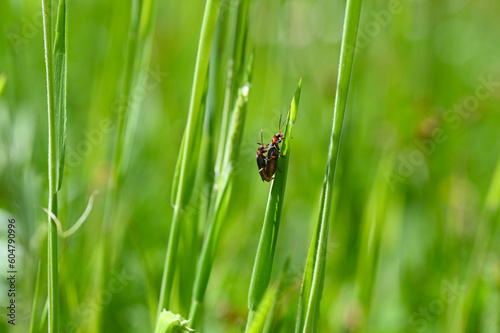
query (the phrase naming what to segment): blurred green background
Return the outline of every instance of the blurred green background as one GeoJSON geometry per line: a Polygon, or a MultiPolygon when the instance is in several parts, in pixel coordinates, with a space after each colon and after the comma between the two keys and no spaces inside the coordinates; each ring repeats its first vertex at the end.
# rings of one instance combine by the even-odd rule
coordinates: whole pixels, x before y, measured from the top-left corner
{"type": "MultiPolygon", "coordinates": [[[[500,332],[500,240],[497,209],[500,196],[500,172],[494,182],[500,156],[500,42],[500,3],[495,1],[447,0],[364,1],[336,180],[324,290],[321,305],[319,332],[500,332]],[[367,242],[376,246],[367,265],[367,242]],[[456,318],[467,318],[462,326],[456,318]]],[[[87,223],[72,237],[60,240],[60,276],[61,332],[86,332],[97,302],[105,302],[104,325],[109,332],[152,332],[172,212],[170,194],[175,163],[187,117],[196,53],[204,7],[204,1],[159,1],[149,75],[133,100],[140,108],[128,121],[138,128],[128,155],[129,171],[119,194],[117,216],[112,238],[116,253],[114,273],[123,286],[104,301],[89,292],[96,265],[95,253],[101,228],[119,88],[123,73],[130,12],[130,1],[69,1],[68,118],[67,166],[60,201],[60,218],[66,229],[80,217],[93,190],[100,190],[87,223]]],[[[301,279],[314,224],[325,170],[332,120],[345,1],[251,1],[249,16],[249,41],[255,47],[254,74],[242,144],[227,221],[206,295],[205,332],[242,332],[247,314],[247,292],[270,184],[261,182],[254,159],[261,128],[266,142],[277,131],[279,115],[286,113],[299,78],[303,77],[301,104],[294,132],[285,201],[274,272],[277,276],[288,254],[293,253],[288,283],[279,304],[275,332],[293,332],[301,279]]],[[[38,265],[42,259],[42,284],[36,311],[41,317],[46,296],[46,215],[40,207],[47,207],[47,103],[40,1],[1,0],[0,7],[0,239],[0,303],[2,307],[0,332],[27,332],[31,315],[38,265]],[[7,218],[17,219],[16,250],[18,267],[17,326],[6,324],[7,284],[7,218]]],[[[236,10],[233,0],[222,0],[220,16],[236,10]]],[[[177,305],[171,310],[183,313],[177,305]]]]}

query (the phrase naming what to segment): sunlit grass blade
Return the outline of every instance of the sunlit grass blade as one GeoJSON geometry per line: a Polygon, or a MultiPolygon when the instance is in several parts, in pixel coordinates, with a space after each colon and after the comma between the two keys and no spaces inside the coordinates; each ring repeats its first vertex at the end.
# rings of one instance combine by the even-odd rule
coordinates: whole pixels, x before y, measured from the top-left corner
{"type": "Polygon", "coordinates": [[[171,194],[171,203],[172,207],[175,207],[175,205],[177,198],[178,189],[180,176],[180,172],[184,153],[185,149],[186,133],[185,131],[182,137],[180,149],[178,158],[177,159],[174,174],[172,185],[171,194]]]}
{"type": "Polygon", "coordinates": [[[66,141],[66,130],[67,112],[66,108],[67,78],[67,46],[68,40],[66,31],[67,29],[67,14],[66,0],[60,0],[59,4],[56,27],[54,51],[54,63],[55,109],[56,142],[57,146],[57,178],[56,182],[57,186],[57,191],[61,189],[64,172],[64,168],[66,141]]]}
{"type": "MultiPolygon", "coordinates": [[[[48,119],[48,179],[49,191],[48,210],[56,216],[58,212],[57,205],[57,191],[62,181],[62,167],[60,163],[64,161],[64,153],[61,149],[64,145],[65,129],[66,67],[66,61],[62,60],[66,58],[66,8],[64,0],[59,2],[58,17],[56,27],[56,46],[52,49],[52,32],[51,1],[42,0],[43,23],[47,89],[48,119]],[[54,72],[58,74],[57,87],[54,81],[54,72]],[[56,65],[54,70],[54,54],[58,56],[56,65]],[[58,93],[56,102],[56,88],[58,93]]],[[[49,216],[48,224],[48,332],[59,332],[59,292],[58,269],[58,246],[57,229],[49,216]]]]}
{"type": "Polygon", "coordinates": [[[196,262],[201,246],[200,223],[203,219],[206,208],[206,200],[204,191],[208,176],[207,162],[210,158],[210,152],[209,148],[210,140],[208,137],[209,125],[212,110],[206,108],[208,89],[208,72],[206,77],[204,91],[200,108],[204,110],[204,119],[198,119],[196,127],[195,137],[200,138],[195,144],[192,154],[199,157],[197,164],[189,166],[188,173],[192,174],[196,178],[194,187],[192,197],[182,216],[184,221],[180,233],[180,251],[177,256],[177,261],[179,264],[178,273],[181,278],[178,279],[179,287],[178,295],[179,303],[179,312],[185,314],[189,313],[192,296],[192,289],[194,282],[196,270],[196,262]]]}
{"type": "MultiPolygon", "coordinates": [[[[231,49],[228,64],[226,83],[223,106],[220,132],[219,136],[218,151],[215,167],[215,174],[219,173],[222,167],[225,145],[225,139],[228,136],[230,115],[234,105],[238,89],[243,81],[244,77],[243,73],[245,69],[243,62],[246,46],[247,22],[249,0],[237,1],[237,9],[235,17],[229,22],[229,26],[235,25],[233,29],[228,29],[231,34],[231,49]]],[[[231,19],[234,16],[230,15],[231,19]]]]}
{"type": "Polygon", "coordinates": [[[201,326],[201,314],[203,307],[203,302],[211,271],[215,258],[220,236],[221,228],[225,218],[231,190],[234,168],[236,167],[240,149],[243,129],[246,116],[246,112],[253,68],[253,54],[249,58],[249,63],[243,86],[238,90],[238,94],[232,115],[229,129],[229,135],[226,141],[225,155],[223,161],[221,172],[215,177],[211,204],[208,215],[207,222],[208,225],[204,240],[201,254],[198,263],[189,318],[193,321],[193,327],[196,329],[201,326]]]}
{"type": "Polygon", "coordinates": [[[297,317],[296,332],[313,332],[319,313],[319,308],[324,281],[328,231],[332,202],[333,189],[345,110],[346,108],[355,50],[362,2],[361,0],[348,0],[347,2],[342,41],[333,122],[333,126],[330,141],[326,171],[320,198],[318,217],[305,268],[297,317]]]}
{"type": "Polygon", "coordinates": [[[177,174],[178,180],[174,181],[174,185],[177,189],[175,196],[175,203],[168,243],[157,314],[158,316],[163,309],[168,309],[169,305],[173,282],[175,274],[177,251],[179,239],[181,216],[185,207],[187,206],[195,184],[194,170],[194,166],[198,164],[199,156],[193,153],[196,143],[201,141],[200,132],[197,136],[198,123],[203,122],[205,109],[200,108],[209,61],[211,48],[220,5],[220,0],[207,0],[205,10],[199,42],[190,102],[189,112],[183,140],[182,150],[179,154],[180,161],[180,168],[177,174]]]}
{"type": "Polygon", "coordinates": [[[247,321],[247,327],[252,323],[254,315],[269,285],[272,271],[279,231],[283,206],[290,155],[290,147],[292,135],[292,128],[295,122],[299,105],[301,89],[302,79],[300,79],[294,96],[291,103],[284,132],[284,138],[281,148],[281,152],[284,157],[279,159],[278,165],[281,172],[277,172],[271,186],[262,229],[254,264],[248,298],[249,315],[247,321]]]}
{"type": "Polygon", "coordinates": [[[214,144],[214,128],[217,110],[223,90],[221,82],[217,80],[218,74],[222,69],[222,58],[227,31],[227,16],[219,15],[210,54],[210,59],[201,106],[204,111],[204,119],[197,124],[197,137],[201,138],[196,142],[195,155],[199,155],[198,165],[193,165],[194,169],[189,171],[196,177],[195,188],[190,202],[184,214],[184,220],[188,223],[184,223],[181,231],[182,251],[178,256],[179,268],[179,309],[182,314],[189,314],[193,297],[193,287],[195,283],[197,264],[203,242],[203,231],[207,222],[207,217],[210,205],[210,198],[214,180],[213,170],[214,144]]]}

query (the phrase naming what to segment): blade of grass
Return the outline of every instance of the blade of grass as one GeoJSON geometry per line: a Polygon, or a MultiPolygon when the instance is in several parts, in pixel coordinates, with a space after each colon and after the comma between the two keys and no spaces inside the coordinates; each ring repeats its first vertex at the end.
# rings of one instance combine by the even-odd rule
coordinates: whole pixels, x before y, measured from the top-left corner
{"type": "Polygon", "coordinates": [[[238,94],[231,120],[229,135],[226,141],[225,155],[221,172],[216,176],[212,193],[212,199],[207,220],[208,222],[208,229],[205,236],[200,257],[198,263],[189,318],[193,321],[193,326],[196,330],[201,326],[203,302],[211,271],[218,246],[222,224],[225,218],[231,190],[234,169],[236,166],[240,148],[243,129],[246,116],[246,110],[253,68],[253,53],[250,58],[244,85],[238,90],[238,94]]]}
{"type": "Polygon", "coordinates": [[[230,111],[232,111],[236,97],[236,89],[240,86],[244,76],[243,73],[244,68],[242,58],[244,56],[245,38],[247,31],[247,18],[248,14],[249,0],[238,1],[237,7],[236,16],[229,24],[235,25],[231,35],[232,43],[231,53],[228,64],[226,83],[226,89],[224,97],[221,127],[219,136],[218,153],[215,168],[215,173],[218,174],[222,167],[225,145],[225,140],[228,135],[228,126],[230,118],[230,111]]]}
{"type": "Polygon", "coordinates": [[[54,74],[55,96],[55,116],[56,136],[57,152],[56,150],[57,160],[57,178],[56,182],[57,186],[56,191],[61,189],[64,171],[65,152],[66,142],[66,125],[67,117],[66,102],[67,70],[67,55],[66,50],[68,41],[66,32],[67,28],[67,22],[66,18],[67,9],[65,0],[61,0],[59,4],[56,27],[54,51],[54,74]]]}
{"type": "Polygon", "coordinates": [[[332,131],[330,141],[326,171],[321,193],[318,218],[310,248],[303,279],[297,317],[296,332],[312,332],[314,328],[319,312],[319,307],[324,280],[325,265],[329,222],[331,210],[334,181],[340,144],[344,115],[346,107],[354,59],[354,55],[359,24],[362,0],[347,0],[343,34],[334,111],[332,131]]]}
{"type": "MultiPolygon", "coordinates": [[[[217,150],[217,165],[215,174],[219,174],[222,161],[225,155],[224,151],[228,128],[229,104],[223,102],[225,93],[232,94],[234,90],[226,91],[225,86],[228,74],[226,69],[231,67],[228,53],[234,54],[234,45],[225,47],[234,43],[234,35],[235,23],[242,20],[243,13],[248,13],[241,8],[243,3],[239,3],[236,15],[227,15],[219,14],[214,34],[206,83],[206,94],[203,99],[204,104],[202,108],[206,107],[202,133],[198,167],[196,173],[196,185],[190,205],[193,209],[187,209],[194,212],[183,217],[189,223],[180,231],[181,244],[183,248],[182,255],[178,256],[179,268],[179,297],[181,313],[189,313],[192,300],[197,266],[191,264],[197,261],[203,242],[201,230],[208,225],[207,220],[211,207],[212,192],[215,178],[209,171],[214,166],[212,157],[215,145],[213,137],[215,115],[218,110],[223,110],[223,119],[219,135],[222,139],[219,143],[220,150],[217,150]],[[227,53],[228,49],[232,51],[227,53]]],[[[238,56],[244,55],[243,50],[238,56]]],[[[179,171],[180,167],[179,162],[177,167],[179,171]]],[[[175,179],[179,178],[178,173],[175,179]]]]}
{"type": "Polygon", "coordinates": [[[279,159],[279,167],[283,172],[277,172],[271,186],[262,229],[253,269],[248,297],[248,301],[249,313],[247,321],[247,329],[250,329],[250,325],[269,284],[272,270],[283,206],[290,155],[291,131],[296,119],[300,98],[302,79],[300,79],[294,96],[292,100],[287,118],[288,120],[284,132],[284,138],[281,149],[284,158],[279,159]]]}
{"type": "MultiPolygon", "coordinates": [[[[51,1],[42,0],[43,23],[47,89],[48,117],[48,175],[49,191],[48,210],[57,217],[57,192],[62,183],[62,178],[64,162],[64,150],[66,131],[66,76],[67,36],[66,31],[67,23],[66,16],[67,10],[65,0],[60,0],[58,10],[54,49],[51,49],[52,41],[52,34],[51,1]],[[57,59],[54,67],[54,57],[57,59]],[[54,76],[54,71],[57,77],[54,76]]],[[[56,225],[49,216],[48,221],[48,332],[59,332],[59,292],[58,269],[58,242],[56,225]]]]}
{"type": "MultiPolygon", "coordinates": [[[[227,62],[226,50],[228,42],[229,28],[234,15],[219,15],[214,34],[210,56],[209,66],[205,86],[206,91],[202,100],[202,108],[205,108],[205,117],[203,123],[198,167],[196,173],[196,185],[190,205],[195,205],[192,216],[185,216],[186,221],[191,221],[180,231],[182,253],[178,255],[179,269],[179,313],[189,313],[192,299],[193,288],[196,274],[196,263],[201,250],[202,240],[202,231],[206,223],[206,221],[214,178],[210,171],[213,167],[213,155],[215,142],[214,137],[214,126],[217,110],[221,110],[220,101],[223,97],[225,77],[226,72],[223,65],[227,62]]],[[[179,157],[176,167],[176,174],[173,181],[178,183],[180,168],[181,157],[179,157]]],[[[178,186],[172,186],[173,191],[178,186]]],[[[176,193],[171,193],[173,199],[176,193]]],[[[182,145],[185,141],[183,136],[182,145]]],[[[181,151],[185,150],[181,146],[181,151]]]]}
{"type": "Polygon", "coordinates": [[[193,148],[198,141],[199,143],[201,133],[197,133],[197,124],[204,119],[204,109],[200,108],[204,85],[209,62],[209,57],[220,5],[220,0],[207,0],[204,15],[198,49],[188,117],[185,132],[183,138],[182,150],[179,154],[179,158],[181,162],[176,164],[181,166],[175,173],[173,193],[175,193],[174,202],[175,202],[174,209],[168,242],[167,251],[158,306],[157,316],[158,318],[162,310],[169,308],[172,285],[175,273],[176,261],[176,255],[179,241],[180,225],[179,221],[183,210],[189,202],[190,197],[194,188],[194,182],[195,178],[193,173],[199,157],[198,155],[193,153],[193,148]]]}
{"type": "MultiPolygon", "coordinates": [[[[205,227],[210,224],[209,218],[216,195],[211,192],[215,189],[214,182],[220,174],[225,157],[226,141],[229,136],[229,118],[234,105],[228,102],[235,100],[238,91],[234,87],[233,72],[235,72],[238,82],[242,82],[245,76],[242,64],[244,60],[243,39],[238,37],[247,33],[246,19],[248,12],[248,0],[235,3],[237,11],[229,11],[228,15],[221,14],[217,23],[210,59],[210,66],[208,76],[209,81],[207,99],[206,119],[204,129],[202,160],[198,175],[202,175],[201,184],[204,198],[203,205],[200,209],[203,213],[199,214],[198,227],[205,227]],[[222,119],[219,131],[219,138],[215,168],[211,157],[216,144],[213,139],[213,122],[217,110],[222,110],[222,119]],[[206,178],[210,168],[214,168],[214,176],[206,178]]],[[[191,250],[196,248],[195,261],[199,254],[198,246],[191,246],[191,250]]],[[[203,244],[203,238],[197,235],[198,243],[203,244]]],[[[200,313],[194,308],[196,320],[200,313]]],[[[192,276],[196,278],[196,264],[192,276]]],[[[191,291],[190,304],[193,298],[191,291]]],[[[232,5],[228,1],[225,5],[232,5]]],[[[225,200],[221,205],[225,207],[225,200]]],[[[187,280],[184,276],[181,280],[187,280]]],[[[191,288],[195,285],[193,281],[191,288]]]]}
{"type": "MultiPolygon", "coordinates": [[[[196,173],[196,179],[191,200],[183,215],[184,222],[180,234],[180,252],[177,256],[177,261],[179,262],[178,273],[181,278],[178,279],[179,286],[178,290],[179,308],[179,313],[189,313],[192,296],[192,291],[196,270],[196,263],[200,250],[202,239],[200,233],[200,226],[205,216],[204,211],[206,211],[204,196],[205,187],[208,182],[208,164],[211,157],[210,144],[210,126],[213,110],[207,107],[209,82],[207,73],[207,78],[205,81],[204,93],[202,99],[201,108],[205,109],[204,120],[199,122],[196,134],[200,139],[195,146],[195,151],[199,158],[196,173]]],[[[214,48],[212,44],[212,53],[214,48]]]]}

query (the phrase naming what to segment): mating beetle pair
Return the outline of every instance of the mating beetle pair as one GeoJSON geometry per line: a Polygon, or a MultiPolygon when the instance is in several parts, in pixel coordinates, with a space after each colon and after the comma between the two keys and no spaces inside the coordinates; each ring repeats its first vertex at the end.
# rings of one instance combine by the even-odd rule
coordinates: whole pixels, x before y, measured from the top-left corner
{"type": "Polygon", "coordinates": [[[261,129],[261,141],[258,148],[256,158],[257,164],[262,181],[270,182],[273,178],[273,176],[278,169],[281,172],[278,167],[278,160],[280,156],[284,157],[280,152],[279,144],[281,143],[284,138],[284,136],[281,131],[281,116],[280,118],[279,129],[279,133],[275,134],[271,142],[268,146],[264,145],[263,140],[263,134],[261,129]],[[267,152],[267,156],[265,155],[267,152]]]}

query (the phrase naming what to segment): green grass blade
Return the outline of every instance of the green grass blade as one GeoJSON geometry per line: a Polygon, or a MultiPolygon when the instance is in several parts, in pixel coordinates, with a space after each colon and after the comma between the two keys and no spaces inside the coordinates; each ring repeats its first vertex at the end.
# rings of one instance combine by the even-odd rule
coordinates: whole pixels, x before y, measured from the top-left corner
{"type": "Polygon", "coordinates": [[[190,153],[199,156],[198,164],[189,166],[189,173],[193,174],[196,178],[193,193],[193,199],[183,213],[183,224],[180,235],[180,252],[177,256],[178,268],[178,273],[181,278],[178,279],[179,285],[178,293],[179,309],[180,313],[189,313],[196,270],[196,263],[200,250],[201,244],[200,225],[200,221],[204,216],[205,207],[203,197],[208,175],[206,165],[210,152],[207,148],[210,140],[207,132],[212,110],[207,109],[208,79],[208,72],[201,104],[200,108],[205,109],[203,121],[199,119],[195,136],[200,139],[196,141],[194,151],[190,153]]]}
{"type": "Polygon", "coordinates": [[[342,42],[336,95],[332,130],[329,148],[327,165],[321,194],[318,218],[310,248],[303,279],[297,317],[296,332],[312,332],[314,328],[319,312],[319,308],[324,280],[329,220],[331,211],[334,181],[343,123],[344,115],[346,107],[352,70],[362,2],[361,0],[347,0],[346,12],[342,42]]]}
{"type": "Polygon", "coordinates": [[[246,116],[246,110],[250,88],[250,84],[253,68],[253,54],[249,60],[245,84],[238,90],[238,94],[230,125],[230,134],[226,142],[226,154],[224,160],[223,167],[220,173],[216,178],[214,182],[213,197],[209,210],[208,223],[208,230],[206,234],[197,268],[195,283],[193,290],[193,299],[190,311],[190,317],[193,321],[193,328],[199,328],[201,324],[201,315],[204,297],[218,246],[220,235],[221,227],[225,217],[231,190],[231,184],[234,168],[237,162],[240,149],[243,129],[246,116]]]}
{"type": "MultiPolygon", "coordinates": [[[[57,216],[57,150],[56,135],[57,131],[56,126],[56,114],[54,102],[54,69],[53,65],[52,40],[51,25],[52,27],[51,8],[51,3],[47,0],[42,0],[44,42],[46,70],[47,90],[48,118],[48,177],[49,189],[48,210],[57,216]]],[[[48,258],[47,262],[48,268],[48,332],[59,332],[59,293],[58,270],[58,246],[57,229],[50,216],[48,219],[48,258]]]]}
{"type": "Polygon", "coordinates": [[[174,184],[177,188],[175,196],[174,214],[172,220],[163,275],[157,314],[159,315],[162,309],[168,309],[169,305],[172,286],[175,273],[176,261],[176,256],[179,239],[180,229],[180,215],[185,206],[189,203],[189,199],[195,186],[195,178],[193,174],[194,166],[198,164],[199,156],[193,153],[194,146],[202,139],[197,124],[203,121],[205,109],[200,108],[209,61],[211,48],[220,5],[220,0],[207,0],[198,47],[193,84],[192,88],[188,118],[184,136],[185,140],[182,146],[182,150],[179,154],[180,161],[180,168],[178,174],[178,181],[174,180],[174,184]]]}
{"type": "Polygon", "coordinates": [[[287,119],[288,119],[284,132],[284,139],[282,144],[281,151],[284,157],[279,159],[279,167],[283,172],[277,172],[271,186],[260,239],[255,259],[248,297],[249,317],[248,315],[247,326],[253,321],[253,316],[259,305],[268,287],[270,281],[278,236],[281,217],[283,206],[290,155],[291,131],[296,119],[300,98],[302,80],[301,78],[292,101],[287,119]]]}
{"type": "Polygon", "coordinates": [[[231,40],[231,52],[227,70],[226,88],[223,107],[221,127],[219,137],[217,160],[216,159],[215,172],[218,173],[222,168],[223,158],[225,155],[225,140],[229,133],[229,129],[228,125],[236,97],[237,91],[243,81],[244,59],[245,38],[247,31],[247,18],[248,14],[249,0],[237,1],[237,6],[236,17],[228,23],[235,26],[228,31],[232,33],[231,40]]]}
{"type": "Polygon", "coordinates": [[[171,193],[171,205],[174,207],[177,200],[177,195],[180,177],[180,172],[184,153],[185,149],[185,143],[186,133],[184,133],[182,137],[180,149],[178,159],[177,158],[174,174],[171,193]]]}
{"type": "Polygon", "coordinates": [[[56,142],[57,146],[57,178],[56,182],[58,191],[61,189],[64,172],[64,168],[66,141],[66,130],[67,112],[66,108],[67,76],[67,45],[68,41],[67,32],[67,8],[65,0],[60,0],[59,4],[56,27],[54,50],[54,63],[55,109],[56,142]]]}

